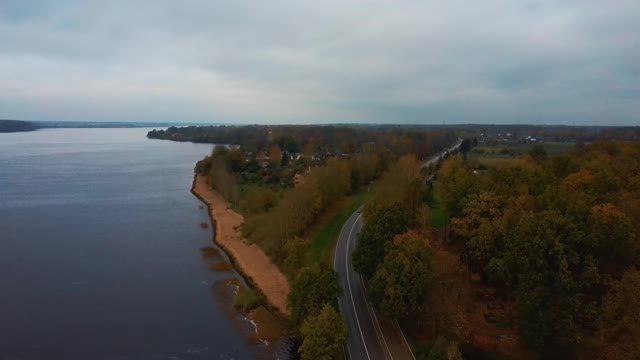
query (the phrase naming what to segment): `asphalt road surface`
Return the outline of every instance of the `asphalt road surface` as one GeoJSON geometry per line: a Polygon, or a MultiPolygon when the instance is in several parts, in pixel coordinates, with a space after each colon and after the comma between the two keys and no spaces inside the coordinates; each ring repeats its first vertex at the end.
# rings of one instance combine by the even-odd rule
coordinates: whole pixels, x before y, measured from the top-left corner
{"type": "Polygon", "coordinates": [[[355,248],[357,235],[362,226],[362,218],[360,213],[354,213],[347,221],[341,231],[336,247],[334,258],[334,269],[338,274],[339,283],[343,289],[343,295],[339,300],[340,310],[347,326],[348,335],[347,349],[351,360],[358,360],[387,359],[388,354],[384,354],[378,332],[366,301],[365,294],[360,275],[353,270],[352,259],[351,255],[355,248]]]}

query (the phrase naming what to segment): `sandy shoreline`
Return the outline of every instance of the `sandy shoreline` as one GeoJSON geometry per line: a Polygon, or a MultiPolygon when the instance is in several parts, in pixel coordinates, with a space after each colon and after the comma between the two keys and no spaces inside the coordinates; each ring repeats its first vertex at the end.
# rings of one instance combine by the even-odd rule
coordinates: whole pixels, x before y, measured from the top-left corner
{"type": "Polygon", "coordinates": [[[238,229],[243,222],[243,216],[229,209],[229,205],[223,197],[211,189],[203,176],[195,175],[191,192],[208,206],[211,221],[215,228],[215,242],[227,252],[232,259],[236,268],[240,272],[255,286],[262,292],[268,302],[284,314],[288,314],[286,302],[289,291],[289,285],[285,276],[271,261],[265,253],[256,244],[250,244],[242,238],[238,229]]]}

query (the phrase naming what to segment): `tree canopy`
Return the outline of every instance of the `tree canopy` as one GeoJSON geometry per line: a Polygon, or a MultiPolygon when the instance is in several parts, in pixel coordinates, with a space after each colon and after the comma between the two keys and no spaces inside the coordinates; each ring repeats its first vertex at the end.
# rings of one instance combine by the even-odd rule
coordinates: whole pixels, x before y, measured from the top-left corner
{"type": "Polygon", "coordinates": [[[640,218],[638,203],[640,193],[635,176],[640,172],[640,144],[620,143],[594,143],[572,153],[548,159],[539,148],[529,156],[514,160],[491,170],[485,174],[473,175],[459,159],[449,159],[443,165],[439,177],[443,199],[449,211],[455,216],[452,220],[452,231],[468,255],[471,268],[480,273],[485,281],[509,293],[515,291],[517,322],[523,340],[530,348],[542,353],[568,356],[577,350],[603,313],[602,300],[610,283],[621,279],[624,272],[640,263],[640,242],[637,235],[640,218]]]}
{"type": "Polygon", "coordinates": [[[317,264],[310,267],[302,269],[293,282],[288,299],[288,305],[291,315],[291,319],[294,325],[300,326],[306,317],[310,315],[316,315],[322,308],[324,304],[335,304],[342,291],[338,283],[335,272],[322,265],[317,264]]]}
{"type": "Polygon", "coordinates": [[[420,312],[425,301],[428,289],[431,283],[433,275],[431,271],[431,251],[428,243],[421,234],[415,231],[409,232],[395,236],[392,243],[386,244],[387,250],[383,261],[377,268],[375,273],[371,279],[368,291],[372,305],[390,317],[403,319],[420,312]]]}
{"type": "Polygon", "coordinates": [[[324,304],[319,314],[310,316],[306,319],[302,325],[301,330],[303,341],[298,351],[302,360],[331,360],[336,358],[336,356],[346,343],[347,339],[347,333],[344,321],[335,308],[328,304],[324,304]]]}
{"type": "Polygon", "coordinates": [[[385,255],[385,244],[392,241],[395,236],[408,230],[413,222],[413,215],[402,203],[397,202],[380,206],[375,203],[366,204],[364,212],[364,224],[362,229],[358,236],[358,241],[353,256],[354,269],[366,278],[371,277],[375,272],[379,264],[383,262],[385,255]]]}

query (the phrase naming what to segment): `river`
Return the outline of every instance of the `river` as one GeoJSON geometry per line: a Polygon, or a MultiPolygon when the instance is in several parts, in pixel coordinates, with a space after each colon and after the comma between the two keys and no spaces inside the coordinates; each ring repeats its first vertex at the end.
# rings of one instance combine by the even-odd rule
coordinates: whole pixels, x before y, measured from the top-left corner
{"type": "Polygon", "coordinates": [[[51,129],[0,135],[0,359],[123,359],[233,359],[274,358],[273,352],[263,344],[249,341],[253,328],[251,323],[232,309],[232,286],[225,285],[228,278],[241,278],[233,271],[211,271],[200,249],[211,244],[212,229],[199,226],[209,222],[207,212],[189,191],[195,162],[211,151],[211,145],[145,139],[148,129],[51,129]]]}

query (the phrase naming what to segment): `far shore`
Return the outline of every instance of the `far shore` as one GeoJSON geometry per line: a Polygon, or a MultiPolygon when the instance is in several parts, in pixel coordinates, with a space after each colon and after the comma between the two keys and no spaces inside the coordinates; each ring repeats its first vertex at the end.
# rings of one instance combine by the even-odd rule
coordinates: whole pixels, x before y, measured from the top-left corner
{"type": "Polygon", "coordinates": [[[230,204],[218,193],[211,189],[204,176],[195,175],[191,191],[197,197],[207,205],[213,226],[215,230],[214,240],[231,258],[237,270],[265,296],[267,302],[283,314],[288,315],[286,303],[289,292],[289,284],[283,273],[272,263],[270,259],[257,245],[249,243],[246,239],[242,238],[239,229],[244,220],[243,216],[230,209],[230,204]]]}

